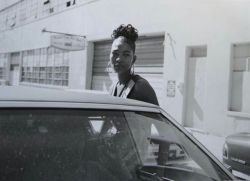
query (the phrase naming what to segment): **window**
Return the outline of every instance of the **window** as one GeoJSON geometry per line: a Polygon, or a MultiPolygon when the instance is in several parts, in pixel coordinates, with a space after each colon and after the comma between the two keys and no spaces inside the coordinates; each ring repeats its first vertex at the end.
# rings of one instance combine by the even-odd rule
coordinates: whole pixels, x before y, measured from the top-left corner
{"type": "Polygon", "coordinates": [[[0,54],[0,80],[6,80],[6,75],[7,61],[7,54],[0,54]]]}
{"type": "Polygon", "coordinates": [[[61,12],[66,10],[74,5],[79,4],[84,4],[94,0],[77,0],[79,1],[73,0],[42,0],[44,1],[38,0],[21,0],[19,2],[0,11],[0,31],[3,31],[12,28],[20,26],[37,20],[41,18],[47,17],[57,12],[61,12]]]}
{"type": "Polygon", "coordinates": [[[46,109],[40,110],[31,110],[27,109],[18,110],[0,110],[0,134],[1,138],[0,143],[1,147],[0,164],[0,180],[9,180],[16,181],[21,179],[26,180],[59,180],[63,181],[76,180],[129,180],[131,173],[139,162],[129,129],[122,112],[117,112],[97,110],[98,111],[74,110],[50,110],[46,109]],[[101,127],[99,127],[98,123],[101,123],[101,127]],[[126,155],[128,151],[131,155],[126,155]]]}
{"type": "Polygon", "coordinates": [[[69,7],[71,5],[71,1],[67,1],[69,2],[66,2],[66,6],[69,7]]]}
{"type": "Polygon", "coordinates": [[[249,95],[250,89],[250,43],[245,43],[243,44],[234,44],[232,47],[232,67],[231,72],[232,76],[231,83],[231,98],[229,110],[239,112],[250,113],[250,93],[249,95]]]}
{"type": "Polygon", "coordinates": [[[45,0],[43,4],[45,5],[50,3],[50,0],[46,0],[46,2],[45,0]]]}
{"type": "Polygon", "coordinates": [[[23,54],[22,78],[22,82],[27,82],[32,83],[49,85],[62,86],[68,86],[69,70],[69,52],[67,51],[61,50],[54,48],[50,47],[52,48],[45,48],[33,50],[25,51],[23,54]]]}

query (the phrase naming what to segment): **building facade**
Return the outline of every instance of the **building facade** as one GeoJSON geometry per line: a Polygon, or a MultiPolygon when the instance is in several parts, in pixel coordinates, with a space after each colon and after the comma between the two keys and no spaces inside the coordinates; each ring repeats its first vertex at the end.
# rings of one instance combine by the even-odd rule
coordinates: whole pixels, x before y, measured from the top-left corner
{"type": "Polygon", "coordinates": [[[244,0],[191,0],[187,1],[181,0],[174,1],[159,0],[155,1],[143,0],[127,0],[126,2],[118,0],[11,0],[7,2],[2,0],[0,4],[0,85],[17,85],[34,86],[50,88],[89,89],[107,91],[116,78],[108,66],[111,40],[110,36],[113,30],[121,24],[133,24],[138,30],[140,35],[136,52],[138,59],[135,65],[135,72],[146,78],[156,91],[161,106],[173,117],[183,125],[202,129],[218,135],[227,135],[234,132],[246,131],[250,133],[250,67],[250,13],[248,9],[250,1],[244,0]],[[55,33],[45,33],[44,29],[53,32],[59,32],[67,34],[85,36],[85,46],[79,50],[62,49],[51,45],[51,38],[55,33]]]}

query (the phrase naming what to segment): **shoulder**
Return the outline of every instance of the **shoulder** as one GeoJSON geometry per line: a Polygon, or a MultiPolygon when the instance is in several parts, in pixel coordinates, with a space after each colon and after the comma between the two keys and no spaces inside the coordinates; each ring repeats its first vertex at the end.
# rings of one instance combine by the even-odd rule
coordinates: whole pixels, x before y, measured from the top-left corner
{"type": "Polygon", "coordinates": [[[153,90],[152,86],[151,86],[147,80],[142,77],[138,75],[135,75],[133,78],[133,79],[135,83],[135,88],[144,90],[145,88],[148,89],[152,89],[153,90]]]}
{"type": "Polygon", "coordinates": [[[142,101],[147,102],[158,105],[158,102],[157,97],[154,90],[147,80],[138,75],[135,75],[133,78],[133,79],[135,83],[133,90],[135,98],[142,101]]]}

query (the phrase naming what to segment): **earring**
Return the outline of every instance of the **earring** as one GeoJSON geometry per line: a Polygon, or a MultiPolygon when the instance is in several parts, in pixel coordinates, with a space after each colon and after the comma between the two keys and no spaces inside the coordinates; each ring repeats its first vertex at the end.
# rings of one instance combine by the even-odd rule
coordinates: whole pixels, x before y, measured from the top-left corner
{"type": "Polygon", "coordinates": [[[111,68],[111,62],[109,61],[106,68],[106,72],[108,73],[112,73],[113,72],[111,68]]]}
{"type": "Polygon", "coordinates": [[[134,75],[134,63],[131,68],[131,75],[134,75]]]}
{"type": "Polygon", "coordinates": [[[105,72],[109,73],[110,63],[109,61],[106,67],[105,72]]]}

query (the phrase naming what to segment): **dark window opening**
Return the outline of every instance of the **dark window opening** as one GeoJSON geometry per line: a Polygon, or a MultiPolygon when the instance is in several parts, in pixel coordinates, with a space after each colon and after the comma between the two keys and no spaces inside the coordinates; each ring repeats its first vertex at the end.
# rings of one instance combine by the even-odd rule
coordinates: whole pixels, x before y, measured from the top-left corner
{"type": "Polygon", "coordinates": [[[66,2],[66,7],[72,6],[71,5],[71,1],[67,1],[69,2],[66,2]]]}
{"type": "Polygon", "coordinates": [[[45,5],[50,3],[50,0],[47,0],[46,2],[45,0],[43,4],[45,5]]]}

